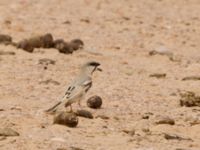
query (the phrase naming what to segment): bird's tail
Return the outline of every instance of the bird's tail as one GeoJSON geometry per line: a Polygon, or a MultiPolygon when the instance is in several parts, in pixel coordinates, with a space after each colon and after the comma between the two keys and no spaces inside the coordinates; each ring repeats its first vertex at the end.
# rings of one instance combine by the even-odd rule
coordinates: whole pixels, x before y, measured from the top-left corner
{"type": "Polygon", "coordinates": [[[56,112],[58,108],[61,104],[62,102],[61,101],[59,102],[58,103],[44,112],[49,113],[51,114],[56,112]]]}

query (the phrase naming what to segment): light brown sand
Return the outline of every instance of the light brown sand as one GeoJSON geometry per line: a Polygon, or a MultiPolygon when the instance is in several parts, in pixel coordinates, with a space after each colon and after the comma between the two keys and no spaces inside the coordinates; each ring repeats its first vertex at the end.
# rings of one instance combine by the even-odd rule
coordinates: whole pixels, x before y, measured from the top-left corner
{"type": "MultiPolygon", "coordinates": [[[[199,81],[182,81],[183,77],[200,74],[200,1],[194,0],[76,0],[0,0],[0,33],[11,35],[16,42],[24,38],[49,32],[56,38],[62,38],[69,40],[80,37],[85,43],[85,48],[70,55],[64,55],[53,49],[36,49],[32,54],[10,46],[0,45],[0,51],[15,51],[16,56],[0,55],[0,109],[4,109],[0,114],[0,127],[11,127],[21,134],[17,137],[8,137],[0,142],[0,150],[56,150],[60,148],[68,149],[79,148],[86,150],[172,150],[183,148],[185,150],[200,150],[200,124],[191,126],[188,120],[199,117],[200,109],[188,108],[179,106],[179,91],[191,91],[200,92],[199,81]],[[87,96],[98,95],[103,98],[103,108],[98,110],[92,110],[86,107],[85,99],[83,103],[84,107],[93,112],[94,116],[102,114],[108,116],[108,120],[98,118],[92,119],[79,118],[78,128],[70,128],[58,125],[52,125],[52,116],[45,115],[43,111],[57,102],[64,92],[66,87],[77,73],[80,65],[87,60],[95,60],[102,63],[103,72],[95,74],[93,87],[87,96]],[[167,115],[175,120],[175,125],[154,125],[153,118],[158,115],[167,115]],[[164,49],[173,53],[178,61],[170,61],[168,57],[159,55],[149,56],[149,50],[164,49]],[[165,140],[163,133],[177,134],[193,140],[165,140]],[[47,70],[44,70],[42,65],[37,62],[42,58],[49,58],[56,61],[56,65],[49,65],[47,70]],[[166,78],[160,79],[149,77],[153,73],[167,73],[166,78]],[[61,85],[39,83],[49,79],[58,81],[61,85]],[[154,113],[149,119],[142,119],[142,115],[148,112],[154,113]],[[123,132],[123,130],[131,130],[135,129],[135,135],[132,136],[123,132]],[[150,133],[143,132],[149,128],[150,133]],[[68,20],[71,24],[63,24],[68,20]]],[[[75,110],[79,107],[75,104],[75,110]]]]}

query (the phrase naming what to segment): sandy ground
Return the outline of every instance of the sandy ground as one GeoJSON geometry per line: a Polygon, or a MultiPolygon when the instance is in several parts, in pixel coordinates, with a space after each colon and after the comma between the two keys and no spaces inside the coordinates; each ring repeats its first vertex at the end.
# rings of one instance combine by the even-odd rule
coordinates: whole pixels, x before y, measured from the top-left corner
{"type": "MultiPolygon", "coordinates": [[[[0,127],[9,127],[19,132],[20,136],[3,138],[0,137],[0,150],[7,150],[76,150],[80,149],[89,150],[200,150],[200,122],[191,125],[192,118],[200,120],[200,107],[180,107],[179,102],[179,93],[183,91],[191,91],[200,92],[199,81],[181,81],[184,77],[196,75],[200,73],[200,1],[196,0],[99,0],[29,0],[0,0],[0,23],[1,33],[11,35],[16,42],[22,39],[45,33],[52,33],[55,38],[62,38],[69,40],[80,37],[85,43],[84,49],[75,52],[71,55],[60,54],[56,49],[35,49],[32,54],[12,46],[0,45],[0,51],[13,51],[17,55],[0,55],[0,127]],[[75,128],[52,124],[53,116],[44,114],[43,111],[57,102],[64,93],[67,86],[78,72],[80,65],[89,60],[101,61],[103,72],[94,75],[94,84],[87,96],[98,95],[103,98],[103,108],[95,110],[86,107],[86,99],[82,102],[84,108],[92,112],[94,116],[101,115],[109,116],[109,119],[94,118],[94,119],[79,118],[79,125],[75,128]],[[154,121],[159,116],[168,116],[175,120],[175,125],[163,124],[157,125],[154,121]],[[151,50],[165,51],[173,53],[173,61],[164,55],[148,56],[151,50]],[[49,65],[47,71],[38,61],[42,58],[48,58],[56,61],[55,65],[49,65]],[[184,139],[166,139],[163,133],[178,135],[184,139]],[[149,77],[154,73],[167,73],[165,78],[149,77]],[[49,80],[58,82],[60,84],[41,82],[49,80]],[[143,119],[144,114],[150,114],[149,119],[143,119]],[[125,132],[135,130],[134,136],[125,132]]],[[[74,108],[79,109],[75,103],[74,108]]]]}

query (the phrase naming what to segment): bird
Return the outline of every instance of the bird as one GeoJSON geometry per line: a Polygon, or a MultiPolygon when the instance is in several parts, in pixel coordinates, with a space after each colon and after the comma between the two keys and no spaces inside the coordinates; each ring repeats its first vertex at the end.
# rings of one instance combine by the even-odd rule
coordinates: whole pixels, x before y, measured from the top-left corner
{"type": "Polygon", "coordinates": [[[85,96],[92,86],[92,76],[95,71],[101,71],[103,70],[99,67],[100,65],[100,63],[95,61],[88,61],[81,66],[80,72],[79,74],[67,89],[62,99],[56,104],[52,107],[45,111],[48,113],[54,113],[63,108],[63,107],[66,108],[69,106],[70,106],[70,112],[73,112],[72,105],[73,103],[78,102],[79,106],[81,106],[81,101],[85,96]]]}

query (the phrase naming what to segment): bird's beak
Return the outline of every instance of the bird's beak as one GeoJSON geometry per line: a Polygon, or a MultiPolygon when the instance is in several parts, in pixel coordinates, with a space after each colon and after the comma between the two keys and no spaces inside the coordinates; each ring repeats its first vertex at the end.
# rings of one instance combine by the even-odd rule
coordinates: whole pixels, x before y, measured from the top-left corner
{"type": "Polygon", "coordinates": [[[97,68],[98,71],[102,71],[102,69],[101,68],[97,68]]]}

